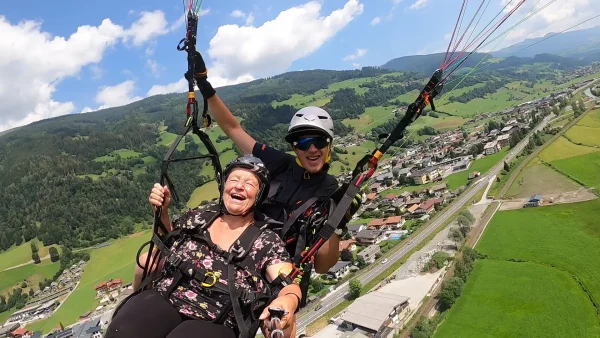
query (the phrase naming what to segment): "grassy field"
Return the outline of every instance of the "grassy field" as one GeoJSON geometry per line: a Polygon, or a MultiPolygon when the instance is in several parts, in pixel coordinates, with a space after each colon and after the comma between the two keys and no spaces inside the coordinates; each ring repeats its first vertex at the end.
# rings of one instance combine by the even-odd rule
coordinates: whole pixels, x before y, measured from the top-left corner
{"type": "MultiPolygon", "coordinates": [[[[31,258],[32,253],[31,252],[30,242],[26,242],[17,247],[14,246],[8,250],[4,252],[0,253],[0,271],[4,270],[7,268],[29,262],[31,258]]],[[[47,255],[49,248],[53,246],[59,248],[55,245],[47,246],[48,247],[43,246],[43,243],[36,240],[38,246],[40,259],[47,255]]]]}
{"type": "Polygon", "coordinates": [[[600,150],[595,148],[578,145],[571,142],[564,137],[560,137],[546,148],[539,154],[539,158],[546,162],[550,162],[563,159],[595,152],[600,150]]]}
{"type": "Polygon", "coordinates": [[[52,263],[49,258],[38,264],[30,264],[17,268],[0,272],[0,294],[6,294],[14,288],[20,288],[23,281],[27,281],[28,287],[33,287],[35,291],[39,288],[38,283],[46,278],[51,279],[60,267],[60,263],[56,262],[52,263]]]}
{"type": "Polygon", "coordinates": [[[598,337],[600,333],[600,322],[590,298],[599,305],[600,297],[600,226],[597,221],[597,215],[600,208],[600,200],[498,212],[492,220],[476,249],[489,258],[478,262],[461,296],[434,337],[598,337]]]}
{"type": "Polygon", "coordinates": [[[600,208],[600,200],[594,200],[584,202],[498,212],[489,225],[476,250],[493,258],[507,260],[514,259],[534,262],[552,266],[560,270],[564,270],[577,277],[596,303],[600,305],[600,225],[597,221],[600,208]]]}
{"type": "Polygon", "coordinates": [[[59,322],[66,326],[75,322],[79,316],[88,311],[94,309],[97,305],[97,301],[95,297],[94,285],[112,278],[120,278],[125,283],[132,282],[135,263],[135,255],[140,246],[149,239],[150,232],[140,233],[115,241],[109,246],[91,251],[91,258],[85,268],[79,285],[59,309],[49,318],[43,321],[35,322],[26,327],[31,330],[41,330],[47,333],[57,326],[59,322]]]}
{"type": "Polygon", "coordinates": [[[110,154],[96,158],[95,161],[100,162],[107,162],[115,160],[118,154],[122,159],[124,159],[135,158],[140,157],[141,154],[135,151],[127,149],[121,149],[111,152],[110,154]]]}
{"type": "Polygon", "coordinates": [[[600,138],[598,134],[600,132],[600,128],[596,127],[590,127],[577,125],[573,125],[565,134],[565,137],[569,139],[572,142],[576,144],[591,147],[600,147],[600,138]]]}
{"type": "Polygon", "coordinates": [[[598,190],[600,190],[600,152],[595,152],[589,154],[577,156],[566,159],[559,160],[551,162],[551,164],[563,172],[569,175],[575,179],[583,183],[587,186],[593,187],[598,190]]]}
{"type": "Polygon", "coordinates": [[[531,166],[528,165],[517,177],[517,178],[508,190],[506,197],[513,197],[522,198],[531,196],[535,194],[550,194],[571,191],[578,189],[580,186],[575,182],[547,166],[534,159],[531,166]]]}
{"type": "Polygon", "coordinates": [[[555,168],[574,179],[588,186],[600,189],[600,146],[600,109],[590,111],[575,125],[567,131],[565,137],[560,138],[543,151],[540,155],[541,159],[549,163],[555,168]],[[584,145],[573,144],[573,142],[577,142],[584,145]]]}
{"type": "Polygon", "coordinates": [[[600,325],[594,313],[594,308],[585,295],[568,273],[542,265],[525,262],[521,263],[490,260],[479,260],[458,301],[450,310],[434,336],[436,338],[459,337],[463,338],[512,337],[544,338],[555,337],[598,337],[600,333],[600,325]]]}
{"type": "Polygon", "coordinates": [[[461,172],[450,175],[446,179],[448,186],[451,190],[456,189],[461,186],[466,184],[468,181],[468,176],[470,172],[479,171],[483,175],[488,171],[496,164],[498,163],[505,157],[510,148],[506,147],[499,152],[474,161],[469,169],[461,172]]]}

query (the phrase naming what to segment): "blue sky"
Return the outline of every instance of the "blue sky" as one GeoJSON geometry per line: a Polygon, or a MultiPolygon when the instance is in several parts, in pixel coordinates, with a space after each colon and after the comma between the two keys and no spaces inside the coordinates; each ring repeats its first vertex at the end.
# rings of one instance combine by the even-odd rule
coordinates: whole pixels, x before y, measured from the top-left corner
{"type": "MultiPolygon", "coordinates": [[[[186,69],[185,53],[177,51],[175,47],[185,33],[185,27],[178,23],[184,11],[182,1],[134,0],[124,1],[110,0],[85,2],[69,0],[28,2],[5,0],[0,3],[0,30],[11,32],[0,39],[0,70],[4,76],[0,83],[0,99],[9,103],[0,108],[0,131],[41,119],[65,114],[85,112],[128,103],[156,93],[185,91],[181,77],[186,69]]],[[[226,1],[204,0],[199,24],[198,47],[209,61],[209,77],[216,86],[278,74],[289,70],[322,69],[350,69],[362,66],[378,66],[395,57],[444,51],[461,5],[461,0],[299,0],[230,0],[226,1]],[[288,14],[285,19],[277,17],[283,12],[288,14]]],[[[551,10],[576,11],[591,7],[591,0],[572,0],[537,16],[507,38],[505,44],[544,34],[554,28],[560,28],[560,18],[551,10]]],[[[480,27],[499,11],[508,0],[490,0],[488,9],[480,27]]],[[[531,7],[526,5],[514,16],[521,19],[531,7]]],[[[467,7],[472,14],[481,2],[476,0],[467,7]]]]}

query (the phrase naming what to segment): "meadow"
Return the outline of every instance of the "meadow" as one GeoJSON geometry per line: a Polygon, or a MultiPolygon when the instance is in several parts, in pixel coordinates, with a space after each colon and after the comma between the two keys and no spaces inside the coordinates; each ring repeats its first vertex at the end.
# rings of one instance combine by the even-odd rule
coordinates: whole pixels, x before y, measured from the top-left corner
{"type": "Polygon", "coordinates": [[[487,257],[477,262],[475,269],[458,301],[450,310],[435,336],[440,337],[598,337],[600,333],[600,324],[594,304],[600,304],[600,225],[597,221],[597,213],[600,208],[600,200],[497,212],[475,250],[487,257]]]}
{"type": "MultiPolygon", "coordinates": [[[[26,242],[18,246],[14,246],[6,251],[0,253],[0,272],[10,267],[26,263],[31,261],[32,252],[31,251],[30,242],[26,242]]],[[[38,253],[41,259],[48,255],[49,249],[51,247],[58,247],[55,245],[47,246],[43,246],[43,243],[35,240],[38,246],[38,253]]]]}
{"type": "Polygon", "coordinates": [[[109,246],[93,250],[89,253],[91,257],[84,269],[80,283],[59,309],[49,318],[45,320],[32,323],[26,327],[33,331],[40,330],[47,334],[60,323],[66,326],[77,321],[79,317],[86,312],[94,309],[99,304],[95,298],[95,293],[94,286],[104,281],[111,279],[120,278],[124,284],[131,282],[133,279],[135,264],[135,256],[139,248],[142,244],[150,239],[150,232],[148,231],[129,236],[115,241],[109,246]]]}

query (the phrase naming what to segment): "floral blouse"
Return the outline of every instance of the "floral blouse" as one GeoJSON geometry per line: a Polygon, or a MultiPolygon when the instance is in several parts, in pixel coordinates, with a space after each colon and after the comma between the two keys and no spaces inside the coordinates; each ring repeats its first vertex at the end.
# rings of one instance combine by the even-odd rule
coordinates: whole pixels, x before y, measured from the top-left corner
{"type": "MultiPolygon", "coordinates": [[[[226,259],[218,253],[212,250],[205,242],[199,242],[192,239],[188,239],[170,248],[171,250],[177,252],[185,261],[194,265],[212,272],[216,278],[216,284],[208,288],[202,286],[200,281],[184,276],[168,299],[180,313],[189,317],[211,321],[215,320],[223,307],[230,299],[227,290],[228,269],[226,259]]],[[[258,237],[249,253],[245,262],[252,262],[253,266],[247,266],[246,269],[236,268],[235,286],[239,290],[247,290],[257,292],[263,292],[266,288],[266,268],[274,264],[291,261],[283,242],[275,233],[269,230],[263,230],[262,234],[258,237]],[[256,278],[249,272],[250,268],[254,270],[256,275],[260,275],[264,280],[256,278]]],[[[197,216],[202,212],[195,209],[188,212],[173,223],[175,229],[184,225],[189,226],[202,218],[197,216]]],[[[154,286],[157,291],[165,294],[174,281],[173,274],[164,271],[162,277],[155,282],[154,286]]],[[[232,309],[228,314],[224,314],[225,320],[222,324],[237,331],[237,326],[232,309]]],[[[205,236],[210,237],[207,226],[205,236]]],[[[208,282],[212,283],[214,278],[210,277],[208,282]]],[[[199,225],[196,231],[201,231],[199,225]]]]}

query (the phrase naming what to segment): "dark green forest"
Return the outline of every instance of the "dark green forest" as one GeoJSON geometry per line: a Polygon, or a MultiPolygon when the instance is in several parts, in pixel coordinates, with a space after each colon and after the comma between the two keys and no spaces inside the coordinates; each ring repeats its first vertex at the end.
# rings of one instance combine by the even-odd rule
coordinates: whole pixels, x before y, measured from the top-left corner
{"type": "MultiPolygon", "coordinates": [[[[179,133],[184,123],[187,94],[168,94],[153,96],[127,105],[91,113],[63,116],[34,123],[0,135],[0,185],[5,197],[0,210],[0,252],[37,236],[45,245],[58,244],[70,248],[86,247],[128,234],[152,221],[152,213],[146,199],[152,186],[159,178],[160,163],[168,148],[161,141],[161,132],[179,133]],[[135,156],[121,156],[112,152],[119,151],[135,152],[135,156]],[[97,159],[112,154],[101,161],[97,159]]],[[[335,71],[317,70],[287,73],[238,85],[218,88],[217,92],[234,114],[242,118],[242,126],[256,139],[286,151],[290,148],[283,140],[290,119],[298,108],[287,105],[273,107],[271,102],[289,99],[294,94],[312,94],[334,83],[350,79],[371,78],[360,87],[368,89],[363,95],[352,88],[342,88],[332,93],[325,107],[336,121],[336,134],[342,136],[352,132],[351,128],[341,124],[342,119],[359,117],[367,107],[404,105],[393,101],[395,97],[421,88],[430,76],[415,72],[397,73],[387,68],[365,67],[360,70],[335,71]]],[[[533,81],[541,79],[553,79],[552,71],[519,73],[511,69],[499,71],[496,65],[488,71],[479,73],[463,82],[458,88],[484,82],[484,86],[450,99],[463,102],[492,93],[504,84],[513,81],[533,81]]],[[[212,179],[211,170],[202,170],[209,162],[199,160],[174,164],[170,168],[170,174],[183,201],[198,187],[212,179]]],[[[185,150],[175,153],[177,157],[207,152],[190,135],[184,139],[185,150]]],[[[389,132],[403,113],[398,113],[395,118],[375,129],[372,135],[389,132]]],[[[422,129],[424,135],[434,135],[436,130],[422,129]]],[[[221,149],[222,153],[231,149],[221,149]]]]}

